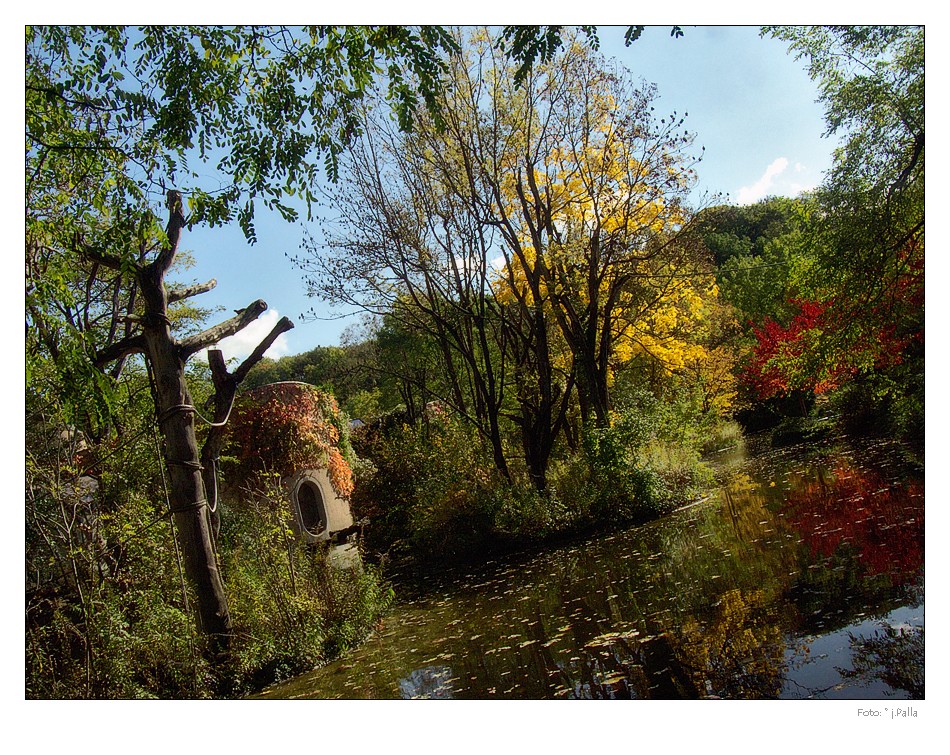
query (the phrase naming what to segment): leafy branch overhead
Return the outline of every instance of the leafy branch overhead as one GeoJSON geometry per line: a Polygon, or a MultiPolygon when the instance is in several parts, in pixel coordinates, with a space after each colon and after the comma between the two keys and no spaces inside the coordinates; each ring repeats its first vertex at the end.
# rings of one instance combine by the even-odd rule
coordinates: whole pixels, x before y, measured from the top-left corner
{"type": "MultiPolygon", "coordinates": [[[[254,220],[258,204],[294,221],[302,204],[309,216],[314,200],[313,187],[321,170],[335,182],[341,153],[362,128],[362,99],[382,83],[401,130],[411,131],[422,104],[438,126],[442,125],[438,102],[450,58],[460,51],[450,32],[442,27],[371,26],[243,27],[169,26],[158,27],[32,26],[26,31],[26,134],[30,168],[27,194],[42,187],[62,166],[82,173],[92,194],[79,205],[73,219],[116,203],[129,208],[160,202],[167,187],[179,189],[186,198],[188,225],[238,222],[250,241],[256,240],[254,220]],[[89,172],[99,173],[98,184],[89,172]]],[[[498,43],[519,66],[516,76],[519,83],[534,64],[548,62],[569,34],[566,26],[507,26],[498,43]]],[[[142,235],[146,229],[130,219],[117,236],[142,235]]],[[[581,26],[591,47],[598,47],[596,26],[581,26]]],[[[638,38],[645,27],[629,27],[624,38],[627,44],[638,38]]]]}
{"type": "MultiPolygon", "coordinates": [[[[320,169],[335,179],[339,155],[362,126],[360,100],[381,79],[403,127],[410,128],[420,107],[431,106],[453,40],[439,27],[165,27],[31,26],[25,36],[26,267],[27,380],[48,380],[51,390],[86,412],[107,412],[111,383],[98,366],[118,358],[109,369],[112,379],[121,374],[127,356],[142,349],[137,336],[145,304],[137,277],[175,246],[164,223],[163,206],[170,191],[179,199],[174,214],[177,232],[198,225],[219,226],[236,220],[251,243],[256,239],[254,215],[262,206],[293,221],[302,207],[309,216],[320,169]]],[[[211,286],[173,291],[168,314],[176,328],[193,326],[182,300],[211,286]]]]}
{"type": "MultiPolygon", "coordinates": [[[[560,48],[568,35],[566,27],[554,25],[550,26],[521,26],[504,26],[498,44],[518,66],[515,73],[515,83],[520,85],[534,66],[549,62],[560,48]]],[[[583,25],[576,27],[570,27],[582,33],[592,49],[599,49],[599,40],[596,26],[583,25]]],[[[642,25],[628,27],[624,35],[625,46],[629,46],[640,38],[646,27],[642,25]]],[[[684,36],[680,26],[673,26],[670,35],[677,38],[684,36]]]]}
{"type": "Polygon", "coordinates": [[[189,223],[215,226],[237,219],[248,238],[254,240],[255,200],[291,220],[298,215],[287,199],[299,197],[310,210],[313,184],[321,168],[335,180],[339,154],[361,127],[360,100],[382,76],[402,127],[410,129],[420,100],[432,108],[445,64],[443,55],[455,50],[450,36],[439,27],[364,26],[248,27],[165,26],[136,29],[121,27],[37,27],[27,28],[27,150],[35,159],[35,172],[27,183],[37,184],[60,162],[110,162],[114,170],[100,198],[91,200],[92,207],[105,208],[106,193],[130,206],[160,198],[166,186],[178,188],[187,198],[189,223]],[[204,176],[208,166],[217,173],[210,182],[204,176]]]}

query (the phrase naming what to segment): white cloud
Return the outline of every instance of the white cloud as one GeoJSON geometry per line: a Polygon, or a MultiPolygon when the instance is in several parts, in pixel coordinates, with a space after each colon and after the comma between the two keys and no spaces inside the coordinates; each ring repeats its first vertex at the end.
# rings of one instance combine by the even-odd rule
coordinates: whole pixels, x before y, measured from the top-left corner
{"type": "Polygon", "coordinates": [[[767,196],[775,178],[785,171],[789,164],[789,160],[784,157],[779,157],[768,166],[762,176],[751,186],[744,186],[739,189],[736,199],[737,204],[746,205],[754,203],[767,196]]]}
{"type": "MultiPolygon", "coordinates": [[[[275,309],[269,309],[256,320],[241,331],[234,335],[222,340],[218,345],[226,360],[235,359],[242,360],[248,356],[270,332],[280,318],[279,312],[275,309]]],[[[264,355],[276,359],[289,354],[290,349],[285,332],[278,337],[264,355]]]]}

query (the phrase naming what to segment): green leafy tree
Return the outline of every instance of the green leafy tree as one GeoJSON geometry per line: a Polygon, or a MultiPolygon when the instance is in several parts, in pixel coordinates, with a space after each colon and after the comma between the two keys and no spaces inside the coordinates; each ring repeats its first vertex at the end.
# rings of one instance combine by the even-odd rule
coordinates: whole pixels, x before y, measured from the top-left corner
{"type": "Polygon", "coordinates": [[[817,194],[821,217],[822,248],[817,250],[818,263],[813,274],[823,280],[827,299],[835,298],[841,319],[851,324],[837,335],[839,348],[848,348],[849,340],[861,337],[883,320],[911,319],[922,326],[922,312],[900,294],[922,282],[924,235],[924,33],[921,27],[766,27],[767,32],[789,43],[791,51],[808,62],[809,73],[819,84],[820,100],[825,104],[828,133],[842,138],[832,169],[817,194]]]}
{"type": "Polygon", "coordinates": [[[814,333],[814,352],[827,364],[839,366],[855,375],[853,383],[867,382],[872,391],[922,418],[923,384],[923,328],[925,143],[924,130],[924,29],[912,26],[767,27],[764,32],[788,42],[791,50],[806,61],[826,109],[827,131],[841,139],[832,168],[816,195],[817,208],[810,251],[814,261],[804,278],[813,298],[828,308],[826,321],[835,324],[814,333]]]}
{"type": "MultiPolygon", "coordinates": [[[[377,390],[379,380],[376,362],[376,344],[371,341],[359,341],[338,346],[319,346],[305,353],[282,357],[276,360],[265,358],[250,372],[244,384],[248,388],[281,381],[297,381],[323,387],[331,392],[343,407],[353,398],[361,394],[371,394],[377,390]]],[[[367,407],[365,395],[361,406],[367,407]]]]}
{"type": "Polygon", "coordinates": [[[793,199],[773,197],[749,206],[718,206],[701,211],[695,229],[716,260],[718,268],[717,280],[723,299],[735,307],[737,316],[743,322],[761,323],[768,317],[784,322],[794,313],[787,302],[806,293],[800,290],[811,256],[808,233],[809,218],[814,212],[814,202],[806,198],[793,199]]]}
{"type": "Polygon", "coordinates": [[[720,266],[735,256],[754,256],[763,254],[766,242],[784,235],[800,227],[803,211],[801,199],[792,199],[781,197],[770,197],[747,206],[719,205],[701,210],[696,220],[696,230],[714,256],[716,264],[720,266]]]}

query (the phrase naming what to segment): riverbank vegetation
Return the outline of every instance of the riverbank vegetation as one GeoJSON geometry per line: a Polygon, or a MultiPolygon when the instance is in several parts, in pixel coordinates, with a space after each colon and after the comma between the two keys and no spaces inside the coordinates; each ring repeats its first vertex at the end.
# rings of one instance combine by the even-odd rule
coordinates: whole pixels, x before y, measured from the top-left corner
{"type": "MultiPolygon", "coordinates": [[[[27,32],[27,191],[26,580],[27,697],[198,697],[236,695],[327,661],[364,637],[394,597],[381,572],[395,562],[429,570],[571,535],[653,518],[701,496],[713,480],[703,456],[751,430],[770,430],[776,443],[817,436],[833,426],[897,436],[922,459],[924,403],[923,30],[910,27],[769,28],[808,64],[840,148],[823,186],[809,194],[739,206],[696,200],[692,191],[701,163],[685,114],[658,112],[655,89],[605,60],[590,43],[591,29],[490,37],[487,31],[311,29],[310,47],[291,33],[177,29],[136,33],[137,46],[126,46],[127,31],[36,28],[27,32]],[[231,372],[221,363],[186,365],[187,357],[227,333],[202,327],[210,314],[188,300],[210,286],[154,286],[153,271],[180,279],[188,270],[176,237],[189,224],[238,221],[252,239],[254,196],[291,219],[285,194],[317,202],[314,154],[325,156],[332,183],[295,261],[314,297],[365,313],[341,344],[274,361],[255,354],[231,372]],[[244,455],[259,467],[250,504],[204,516],[218,452],[228,470],[226,424],[236,392],[286,379],[324,388],[320,448],[347,480],[367,567],[333,568],[324,551],[296,544],[264,456],[244,455]],[[163,187],[188,181],[187,157],[200,159],[226,144],[231,155],[218,164],[233,188],[219,193],[196,187],[185,197],[163,187]],[[159,370],[156,333],[176,349],[180,396],[170,404],[159,370]],[[181,517],[202,522],[207,575],[194,565],[181,517]],[[164,81],[165,95],[123,88],[123,69],[164,81]],[[321,97],[300,98],[293,77],[318,77],[321,97]],[[378,96],[370,83],[387,60],[391,86],[378,96]],[[163,229],[153,189],[161,184],[169,220],[163,229]],[[195,588],[206,576],[227,586],[227,594],[195,588]],[[224,629],[211,636],[199,616],[213,616],[224,629]],[[194,459],[169,458],[170,446],[193,451],[194,459]],[[192,88],[171,88],[187,69],[192,88]],[[160,308],[142,293],[160,289],[160,308]]],[[[229,428],[274,451],[274,426],[229,428]]],[[[237,313],[229,334],[259,313],[257,303],[237,313]]]]}
{"type": "MultiPolygon", "coordinates": [[[[179,543],[168,517],[168,487],[145,374],[129,372],[117,396],[122,423],[98,440],[79,432],[62,430],[62,406],[33,400],[27,405],[26,590],[26,695],[33,698],[184,698],[239,695],[331,660],[364,637],[392,601],[392,592],[375,569],[338,568],[330,563],[326,549],[306,547],[295,538],[286,514],[286,493],[273,474],[263,474],[259,467],[221,473],[221,479],[244,491],[221,497],[211,517],[217,522],[215,547],[236,627],[226,664],[211,665],[194,611],[194,594],[183,573],[179,543]]],[[[226,449],[223,466],[237,463],[241,446],[237,438],[226,449]]],[[[207,396],[211,386],[197,374],[191,384],[207,396]]],[[[265,449],[256,455],[263,465],[274,461],[279,447],[271,455],[265,449]]]]}

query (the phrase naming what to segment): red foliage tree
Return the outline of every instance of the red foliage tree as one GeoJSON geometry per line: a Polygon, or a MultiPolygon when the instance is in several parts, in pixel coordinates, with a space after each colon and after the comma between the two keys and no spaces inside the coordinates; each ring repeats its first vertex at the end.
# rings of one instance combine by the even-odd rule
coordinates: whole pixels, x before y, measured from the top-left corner
{"type": "Polygon", "coordinates": [[[909,346],[923,343],[923,253],[911,242],[901,255],[903,272],[875,302],[860,305],[843,297],[825,302],[797,299],[789,302],[799,310],[785,327],[769,317],[761,327],[752,326],[756,342],[742,374],[743,381],[762,399],[788,395],[797,389],[819,395],[834,389],[859,371],[887,369],[902,363],[909,346]]]}
{"type": "Polygon", "coordinates": [[[828,329],[827,306],[818,302],[794,299],[791,303],[800,310],[785,327],[768,317],[762,327],[752,327],[756,342],[743,373],[744,381],[753,388],[761,399],[787,395],[794,390],[805,390],[820,394],[834,388],[848,371],[844,365],[821,365],[817,348],[819,336],[828,329]]]}

